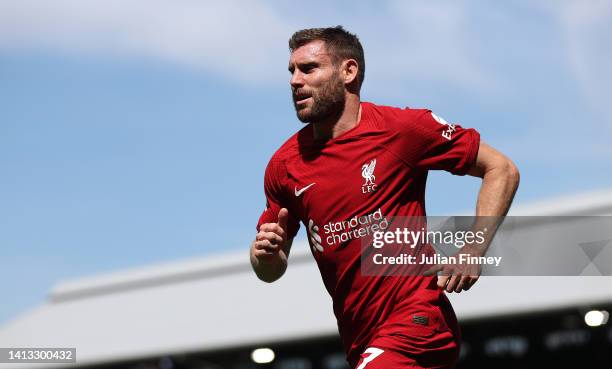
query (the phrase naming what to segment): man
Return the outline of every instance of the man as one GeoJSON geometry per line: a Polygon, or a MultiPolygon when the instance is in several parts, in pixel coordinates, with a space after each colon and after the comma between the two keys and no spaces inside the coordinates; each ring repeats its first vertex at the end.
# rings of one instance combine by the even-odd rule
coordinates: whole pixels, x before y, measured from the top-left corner
{"type": "MultiPolygon", "coordinates": [[[[332,297],[340,334],[351,368],[363,369],[416,368],[452,368],[457,360],[459,348],[459,329],[452,309],[443,291],[458,292],[469,289],[481,273],[478,268],[450,267],[433,269],[442,272],[442,276],[365,276],[360,269],[362,222],[347,221],[355,217],[365,220],[383,216],[425,216],[424,195],[427,170],[443,169],[458,175],[467,174],[483,178],[476,208],[476,215],[504,215],[508,210],[519,182],[518,170],[508,158],[481,141],[476,131],[447,123],[427,110],[384,107],[360,101],[360,89],[364,79],[365,65],[362,47],[357,37],[339,27],[307,29],[296,32],[289,41],[291,54],[289,64],[291,90],[298,119],[307,125],[283,144],[270,160],[265,173],[265,190],[267,206],[258,223],[258,233],[251,247],[250,259],[255,272],[262,281],[274,282],[285,272],[292,242],[301,221],[306,226],[311,248],[326,287],[332,297]]],[[[476,255],[483,250],[474,248],[469,252],[476,255]]]]}

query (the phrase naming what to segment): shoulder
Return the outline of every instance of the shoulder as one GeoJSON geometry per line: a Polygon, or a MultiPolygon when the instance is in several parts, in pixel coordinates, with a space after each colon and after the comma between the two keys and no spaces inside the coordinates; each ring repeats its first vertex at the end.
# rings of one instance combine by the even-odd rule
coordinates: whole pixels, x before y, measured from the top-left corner
{"type": "Polygon", "coordinates": [[[279,177],[286,177],[286,162],[293,160],[300,155],[300,143],[305,137],[310,125],[307,125],[291,136],[274,152],[269,161],[266,168],[266,177],[272,176],[279,177]]]}
{"type": "Polygon", "coordinates": [[[304,131],[309,127],[307,126],[295,133],[286,140],[274,153],[271,157],[269,164],[272,163],[276,164],[283,163],[295,156],[299,154],[299,145],[300,137],[304,135],[304,131]]]}
{"type": "Polygon", "coordinates": [[[367,109],[369,115],[381,128],[385,128],[393,130],[407,130],[417,128],[424,117],[431,113],[429,109],[400,108],[398,107],[382,105],[378,105],[371,103],[365,103],[364,105],[367,109]]]}

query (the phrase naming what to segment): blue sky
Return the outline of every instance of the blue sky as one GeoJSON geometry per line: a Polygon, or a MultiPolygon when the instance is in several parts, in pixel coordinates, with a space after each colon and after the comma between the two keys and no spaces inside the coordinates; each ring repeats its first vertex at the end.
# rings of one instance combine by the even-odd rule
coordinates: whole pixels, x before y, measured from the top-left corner
{"type": "MultiPolygon", "coordinates": [[[[244,249],[245,255],[264,202],[262,189],[263,171],[271,154],[289,135],[300,128],[289,99],[287,38],[298,28],[341,24],[361,37],[366,53],[366,75],[362,99],[382,104],[430,108],[447,120],[480,130],[483,139],[512,157],[521,169],[522,183],[515,202],[525,202],[612,187],[612,113],[610,109],[612,77],[612,4],[605,1],[526,1],[504,2],[470,1],[384,1],[373,3],[348,1],[303,3],[262,1],[68,1],[9,0],[0,2],[0,281],[0,324],[42,303],[48,290],[58,281],[131,267],[244,249]]],[[[430,214],[450,214],[473,207],[479,182],[472,178],[431,173],[426,204],[430,214]]]]}

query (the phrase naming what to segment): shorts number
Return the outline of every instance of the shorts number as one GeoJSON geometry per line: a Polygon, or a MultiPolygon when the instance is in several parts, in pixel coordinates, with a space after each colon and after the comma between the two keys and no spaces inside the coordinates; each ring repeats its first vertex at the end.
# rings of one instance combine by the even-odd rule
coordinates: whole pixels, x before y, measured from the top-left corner
{"type": "Polygon", "coordinates": [[[359,366],[355,369],[364,369],[366,365],[377,357],[385,351],[383,350],[378,348],[372,347],[368,348],[364,351],[364,354],[369,354],[368,356],[363,358],[363,360],[359,366]]]}

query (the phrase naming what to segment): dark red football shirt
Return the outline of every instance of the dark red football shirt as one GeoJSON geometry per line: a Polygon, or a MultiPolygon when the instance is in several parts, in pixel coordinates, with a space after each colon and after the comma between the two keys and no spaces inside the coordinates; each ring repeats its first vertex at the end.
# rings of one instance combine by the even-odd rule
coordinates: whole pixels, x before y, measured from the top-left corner
{"type": "Polygon", "coordinates": [[[449,124],[426,109],[403,109],[362,102],[361,119],[354,128],[335,138],[322,142],[314,141],[312,124],[306,126],[286,141],[270,160],[265,173],[265,190],[267,205],[257,224],[276,222],[279,209],[285,206],[289,211],[289,238],[295,237],[301,221],[307,229],[310,246],[326,287],[333,300],[334,311],[349,363],[354,367],[364,349],[375,345],[393,348],[404,353],[427,360],[453,360],[457,353],[459,332],[452,309],[443,291],[437,288],[435,277],[409,276],[363,276],[360,269],[361,238],[369,220],[385,216],[425,216],[425,187],[428,169],[446,170],[456,175],[464,175],[477,157],[480,136],[475,130],[449,124]],[[414,320],[414,314],[427,319],[414,320]],[[363,221],[350,221],[354,216],[363,221]]]}

